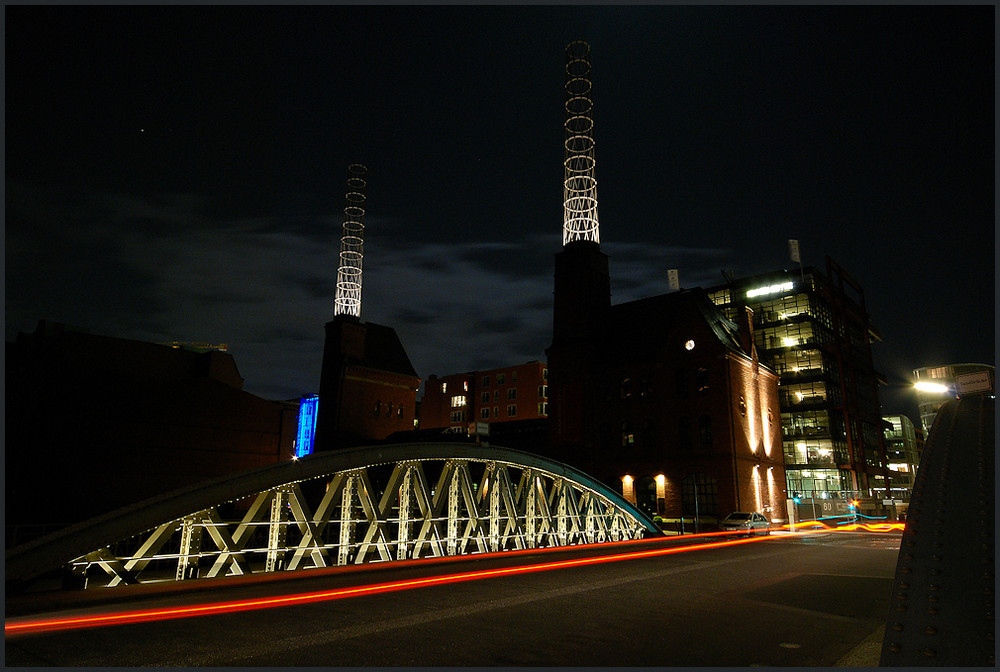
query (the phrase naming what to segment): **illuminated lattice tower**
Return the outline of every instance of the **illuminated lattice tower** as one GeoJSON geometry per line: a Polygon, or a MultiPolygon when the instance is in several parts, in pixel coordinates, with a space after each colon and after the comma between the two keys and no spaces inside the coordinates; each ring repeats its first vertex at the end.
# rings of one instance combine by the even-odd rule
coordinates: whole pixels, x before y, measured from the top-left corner
{"type": "Polygon", "coordinates": [[[580,240],[600,243],[595,172],[595,160],[592,113],[590,47],[586,41],[574,41],[566,47],[565,111],[564,208],[563,245],[580,240]]]}
{"type": "Polygon", "coordinates": [[[360,318],[361,303],[364,223],[366,196],[366,167],[359,164],[353,164],[348,167],[347,189],[335,299],[334,316],[345,315],[360,318]]]}

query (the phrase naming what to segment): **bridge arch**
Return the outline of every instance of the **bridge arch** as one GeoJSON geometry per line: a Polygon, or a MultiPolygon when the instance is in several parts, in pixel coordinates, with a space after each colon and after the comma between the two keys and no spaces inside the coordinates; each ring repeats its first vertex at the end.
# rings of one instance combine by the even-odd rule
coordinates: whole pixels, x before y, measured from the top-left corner
{"type": "Polygon", "coordinates": [[[534,454],[500,447],[453,443],[414,443],[371,446],[323,453],[197,484],[126,507],[7,551],[6,572],[7,589],[15,589],[61,567],[79,588],[306,569],[351,564],[626,540],[662,534],[651,519],[610,488],[573,467],[534,454]]]}

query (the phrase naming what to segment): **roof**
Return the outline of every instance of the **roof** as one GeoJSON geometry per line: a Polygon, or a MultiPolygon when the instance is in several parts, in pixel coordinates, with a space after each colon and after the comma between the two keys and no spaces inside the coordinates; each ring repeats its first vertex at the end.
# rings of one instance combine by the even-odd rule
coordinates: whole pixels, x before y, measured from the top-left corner
{"type": "Polygon", "coordinates": [[[415,377],[419,377],[414,368],[395,330],[391,327],[370,323],[363,323],[366,329],[365,346],[365,353],[363,358],[350,357],[348,362],[368,368],[415,377]]]}
{"type": "Polygon", "coordinates": [[[746,356],[750,356],[741,346],[737,325],[724,316],[710,300],[701,288],[693,288],[611,306],[609,325],[612,325],[610,337],[615,352],[626,352],[630,358],[637,356],[646,357],[653,356],[662,348],[664,334],[693,318],[704,322],[721,345],[729,351],[746,356]]]}

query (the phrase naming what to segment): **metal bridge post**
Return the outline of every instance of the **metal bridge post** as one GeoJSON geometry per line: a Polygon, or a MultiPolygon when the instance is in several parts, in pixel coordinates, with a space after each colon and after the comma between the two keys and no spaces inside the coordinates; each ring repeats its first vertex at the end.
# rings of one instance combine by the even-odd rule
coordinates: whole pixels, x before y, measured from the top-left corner
{"type": "Polygon", "coordinates": [[[199,578],[199,563],[203,526],[200,515],[185,517],[181,522],[181,533],[179,554],[175,577],[176,581],[199,578]]]}
{"type": "Polygon", "coordinates": [[[341,512],[338,554],[338,565],[343,566],[350,564],[354,539],[355,526],[352,509],[353,501],[353,492],[357,485],[358,478],[356,473],[351,473],[345,478],[341,501],[341,512]]]}
{"type": "Polygon", "coordinates": [[[461,470],[457,468],[456,462],[449,462],[446,469],[450,471],[450,476],[448,484],[448,508],[447,531],[447,554],[452,556],[458,554],[458,524],[461,470]]]}
{"type": "Polygon", "coordinates": [[[265,572],[271,572],[278,571],[284,568],[284,564],[287,518],[286,508],[288,493],[284,488],[274,490],[274,496],[271,502],[271,508],[268,535],[268,545],[265,572]]]}

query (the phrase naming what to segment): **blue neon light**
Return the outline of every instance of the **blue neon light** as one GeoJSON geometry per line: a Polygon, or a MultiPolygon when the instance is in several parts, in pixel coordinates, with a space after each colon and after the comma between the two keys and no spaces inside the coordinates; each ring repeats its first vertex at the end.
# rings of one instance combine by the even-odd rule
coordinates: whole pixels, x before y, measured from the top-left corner
{"type": "Polygon", "coordinates": [[[295,446],[295,458],[301,458],[313,452],[318,405],[318,395],[308,395],[301,398],[299,411],[297,435],[295,446]]]}

